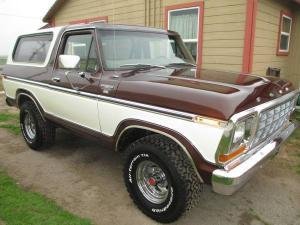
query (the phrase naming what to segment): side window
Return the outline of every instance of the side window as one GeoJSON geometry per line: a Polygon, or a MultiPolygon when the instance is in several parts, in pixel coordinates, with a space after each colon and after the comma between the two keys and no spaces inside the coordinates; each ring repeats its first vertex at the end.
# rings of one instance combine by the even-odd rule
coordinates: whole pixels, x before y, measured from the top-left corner
{"type": "Polygon", "coordinates": [[[83,71],[92,72],[96,72],[98,68],[98,62],[97,58],[95,40],[93,40],[93,36],[90,34],[77,34],[79,35],[74,35],[68,36],[66,40],[65,45],[63,52],[64,55],[76,55],[80,57],[79,71],[83,71]]]}
{"type": "Polygon", "coordinates": [[[41,35],[29,36],[25,36],[20,38],[17,44],[17,46],[14,52],[13,59],[15,62],[34,63],[40,63],[40,64],[44,63],[47,56],[52,39],[52,34],[39,34],[41,35]]]}

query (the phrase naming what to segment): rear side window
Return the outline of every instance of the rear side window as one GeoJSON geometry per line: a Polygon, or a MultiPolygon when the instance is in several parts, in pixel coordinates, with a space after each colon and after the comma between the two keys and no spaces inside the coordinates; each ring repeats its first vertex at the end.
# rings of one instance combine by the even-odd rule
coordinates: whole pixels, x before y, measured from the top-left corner
{"type": "Polygon", "coordinates": [[[51,34],[40,34],[42,35],[28,36],[24,36],[20,38],[19,39],[16,47],[14,53],[13,58],[15,62],[34,63],[40,63],[40,64],[44,63],[52,40],[53,35],[51,34]]]}

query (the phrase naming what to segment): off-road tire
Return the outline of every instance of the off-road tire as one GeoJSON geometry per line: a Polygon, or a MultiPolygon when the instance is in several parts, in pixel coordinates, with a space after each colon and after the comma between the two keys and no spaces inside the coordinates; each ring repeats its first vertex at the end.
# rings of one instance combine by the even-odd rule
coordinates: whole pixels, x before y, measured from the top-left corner
{"type": "Polygon", "coordinates": [[[27,145],[32,149],[38,151],[40,151],[50,147],[50,146],[54,144],[55,138],[55,127],[50,121],[44,120],[43,119],[40,112],[39,111],[36,106],[32,101],[25,101],[20,107],[20,125],[21,131],[27,145]],[[32,117],[35,124],[36,130],[36,134],[34,138],[30,138],[30,136],[28,135],[24,126],[24,119],[26,113],[30,113],[32,117]]]}
{"type": "Polygon", "coordinates": [[[202,185],[198,177],[187,156],[179,145],[173,141],[163,136],[154,134],[141,138],[129,145],[127,149],[122,153],[124,161],[123,174],[127,190],[135,203],[142,212],[156,221],[164,223],[169,223],[176,220],[187,210],[191,209],[198,202],[200,194],[202,190],[202,185]],[[169,192],[168,197],[165,202],[159,205],[154,204],[147,200],[139,189],[136,178],[136,170],[140,162],[145,160],[150,160],[156,163],[162,168],[168,179],[169,185],[173,192],[169,192]]]}

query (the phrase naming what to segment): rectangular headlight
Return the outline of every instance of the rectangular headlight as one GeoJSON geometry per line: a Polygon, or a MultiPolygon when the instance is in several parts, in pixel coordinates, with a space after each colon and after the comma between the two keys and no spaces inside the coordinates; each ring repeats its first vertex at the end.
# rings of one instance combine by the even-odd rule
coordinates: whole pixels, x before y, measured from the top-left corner
{"type": "Polygon", "coordinates": [[[256,117],[255,115],[251,115],[239,121],[234,125],[234,129],[232,133],[231,143],[229,146],[228,152],[219,155],[218,160],[219,162],[224,163],[231,160],[232,159],[241,154],[247,150],[254,136],[254,133],[256,125],[256,117]]]}

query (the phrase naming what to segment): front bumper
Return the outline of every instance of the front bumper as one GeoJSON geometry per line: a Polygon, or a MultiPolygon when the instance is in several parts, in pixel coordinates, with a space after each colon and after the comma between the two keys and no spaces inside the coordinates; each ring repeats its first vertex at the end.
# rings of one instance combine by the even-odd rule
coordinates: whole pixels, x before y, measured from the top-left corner
{"type": "MultiPolygon", "coordinates": [[[[280,132],[274,137],[272,137],[272,140],[259,146],[249,158],[237,166],[230,170],[221,169],[217,169],[213,171],[212,180],[212,185],[214,192],[224,195],[231,195],[243,186],[252,176],[257,169],[260,168],[264,161],[274,155],[278,152],[281,145],[292,133],[297,127],[297,124],[290,122],[287,127],[280,132]]],[[[249,151],[250,155],[253,151],[249,151]]]]}

